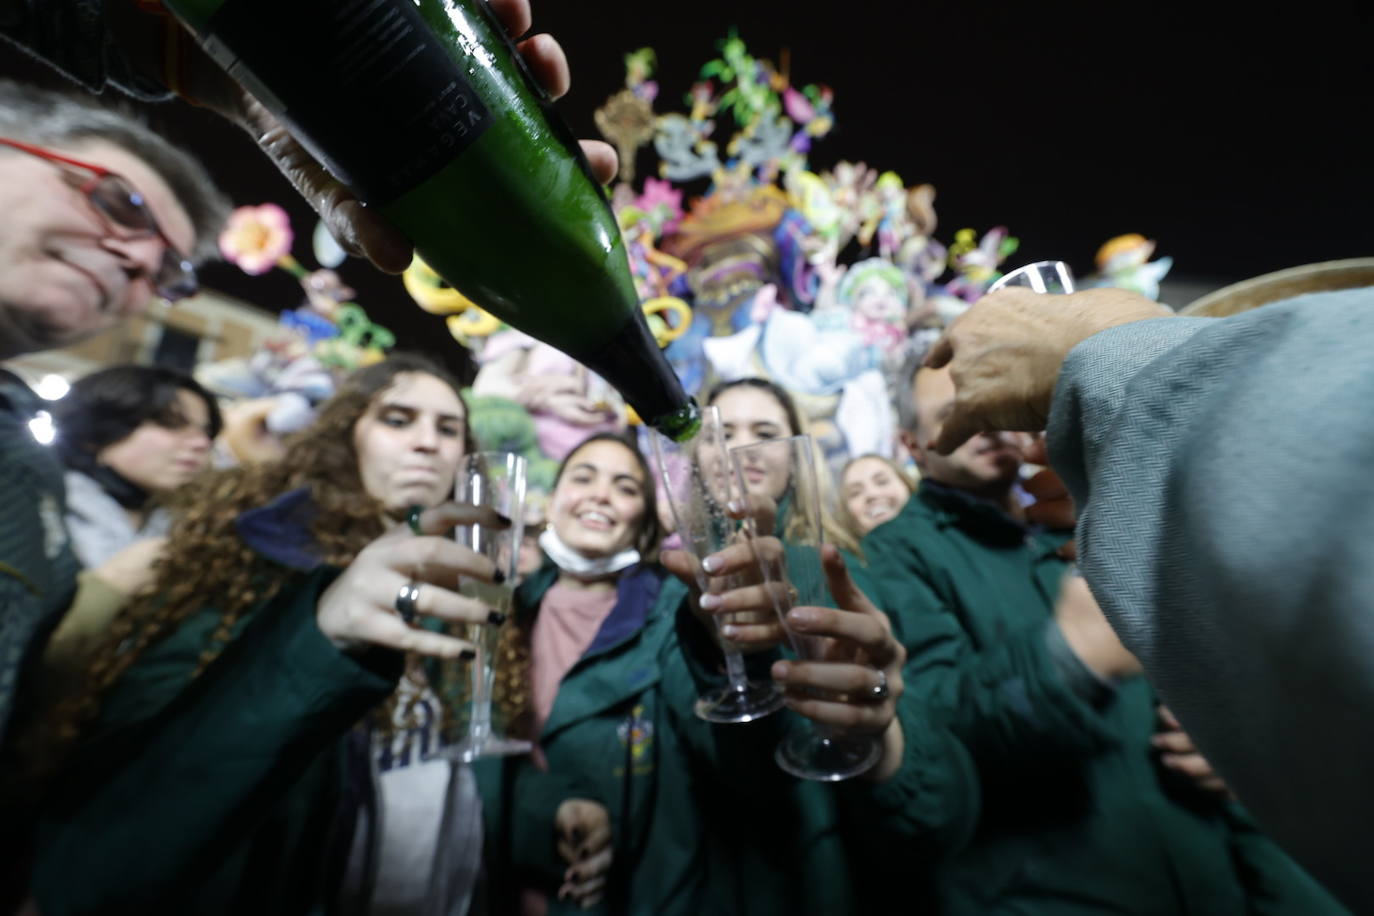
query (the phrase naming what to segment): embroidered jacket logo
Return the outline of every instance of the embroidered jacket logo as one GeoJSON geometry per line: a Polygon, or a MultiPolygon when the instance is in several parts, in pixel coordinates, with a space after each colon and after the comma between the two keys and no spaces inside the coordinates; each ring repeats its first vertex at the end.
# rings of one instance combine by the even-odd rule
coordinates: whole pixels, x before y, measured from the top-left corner
{"type": "Polygon", "coordinates": [[[629,745],[632,760],[638,762],[645,756],[652,742],[653,732],[653,723],[648,719],[643,717],[644,706],[640,704],[634,707],[630,715],[620,722],[617,728],[617,735],[622,746],[629,745]]]}

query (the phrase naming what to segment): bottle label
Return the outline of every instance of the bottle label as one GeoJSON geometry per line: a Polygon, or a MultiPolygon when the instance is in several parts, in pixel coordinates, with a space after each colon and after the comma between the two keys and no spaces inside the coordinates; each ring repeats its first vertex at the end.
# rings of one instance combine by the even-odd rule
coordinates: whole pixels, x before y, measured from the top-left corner
{"type": "Polygon", "coordinates": [[[211,17],[202,40],[206,51],[284,123],[306,148],[365,203],[384,206],[433,175],[480,137],[494,119],[466,76],[467,68],[454,56],[465,52],[450,48],[428,28],[413,0],[229,0],[211,17]]]}

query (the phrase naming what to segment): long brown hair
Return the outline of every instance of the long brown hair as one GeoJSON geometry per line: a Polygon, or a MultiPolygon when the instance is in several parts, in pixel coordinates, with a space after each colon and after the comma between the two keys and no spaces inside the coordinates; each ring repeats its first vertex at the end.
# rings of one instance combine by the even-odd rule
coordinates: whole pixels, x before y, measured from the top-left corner
{"type": "MultiPolygon", "coordinates": [[[[813,437],[812,442],[820,500],[822,524],[825,536],[832,544],[862,558],[859,543],[847,527],[836,518],[836,501],[829,464],[825,461],[813,437]]],[[[713,405],[725,392],[739,388],[748,388],[764,392],[773,398],[782,408],[788,420],[791,436],[810,435],[810,428],[805,418],[798,409],[791,394],[770,380],[756,377],[745,378],[719,383],[708,392],[704,404],[713,405]]]]}
{"type": "MultiPolygon", "coordinates": [[[[507,734],[538,740],[533,733],[533,714],[530,642],[533,618],[524,621],[513,620],[503,629],[494,657],[495,680],[493,691],[493,703],[504,721],[507,734]]],[[[645,457],[633,440],[624,435],[612,432],[602,432],[588,437],[570,451],[559,467],[554,483],[554,492],[577,453],[594,443],[608,441],[621,445],[633,455],[642,475],[644,507],[633,542],[641,557],[641,562],[655,562],[664,535],[658,518],[655,482],[645,457]]]]}
{"type": "MultiPolygon", "coordinates": [[[[259,555],[240,537],[234,521],[244,512],[262,506],[290,491],[308,487],[314,505],[309,527],[317,557],[324,563],[343,567],[385,530],[382,503],[363,489],[353,430],[374,400],[403,374],[426,374],[447,383],[461,399],[459,383],[427,358],[400,353],[349,375],[311,426],[287,440],[285,455],[276,461],[208,472],[173,497],[174,521],[165,552],[155,564],[155,581],[116,617],[102,649],[94,656],[86,689],[59,712],[59,740],[70,741],[97,712],[104,693],[152,645],[166,637],[195,612],[212,605],[219,614],[219,624],[202,649],[196,676],[221,653],[242,615],[278,593],[297,574],[259,555]]],[[[465,443],[471,443],[464,415],[465,443]]]]}

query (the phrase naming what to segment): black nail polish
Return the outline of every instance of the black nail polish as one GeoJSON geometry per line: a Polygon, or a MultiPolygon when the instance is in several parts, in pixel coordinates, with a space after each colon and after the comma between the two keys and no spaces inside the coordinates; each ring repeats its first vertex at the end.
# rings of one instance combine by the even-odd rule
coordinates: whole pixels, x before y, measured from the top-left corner
{"type": "Polygon", "coordinates": [[[502,570],[498,569],[494,571],[493,582],[496,584],[503,584],[506,580],[506,575],[502,570]]]}
{"type": "Polygon", "coordinates": [[[476,655],[476,650],[472,648],[465,648],[460,651],[458,658],[463,661],[471,661],[475,659],[476,655]]]}
{"type": "Polygon", "coordinates": [[[498,626],[502,625],[507,619],[507,615],[495,610],[491,610],[487,617],[488,622],[493,625],[498,626]]]}
{"type": "Polygon", "coordinates": [[[511,519],[505,515],[501,513],[497,512],[496,515],[499,521],[508,526],[511,524],[511,519]]]}

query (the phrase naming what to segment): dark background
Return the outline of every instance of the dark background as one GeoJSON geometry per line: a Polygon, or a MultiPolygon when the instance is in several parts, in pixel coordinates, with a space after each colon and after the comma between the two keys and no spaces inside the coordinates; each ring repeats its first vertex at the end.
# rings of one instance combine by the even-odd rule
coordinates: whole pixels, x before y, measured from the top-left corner
{"type": "MultiPolygon", "coordinates": [[[[1098,245],[1116,233],[1142,232],[1176,261],[1171,281],[1192,292],[1301,263],[1374,254],[1374,138],[1370,123],[1374,68],[1374,3],[1289,3],[1278,13],[1198,3],[1186,11],[1169,5],[949,1],[812,3],[754,0],[657,3],[652,0],[533,0],[536,30],[557,34],[571,61],[575,86],[560,107],[579,136],[596,136],[591,112],[623,84],[623,53],[647,45],[658,51],[659,111],[683,110],[682,97],[732,25],[756,56],[775,60],[788,48],[794,85],[824,82],[834,89],[837,130],[814,146],[810,163],[819,170],[845,158],[898,172],[908,185],[930,181],[938,190],[939,237],[948,243],[957,228],[1007,225],[1023,244],[1012,263],[1061,257],[1086,274],[1098,245]]],[[[298,236],[296,257],[314,267],[308,237],[315,220],[246,136],[205,112],[170,103],[153,113],[158,123],[201,155],[237,204],[275,201],[289,207],[298,236]]],[[[373,317],[396,331],[401,343],[459,359],[440,321],[414,307],[395,279],[352,260],[341,270],[373,317]]],[[[252,279],[223,264],[205,269],[205,283],[271,310],[299,305],[298,287],[282,272],[252,279]]],[[[0,73],[51,80],[43,71],[9,48],[2,48],[0,73]]]]}

